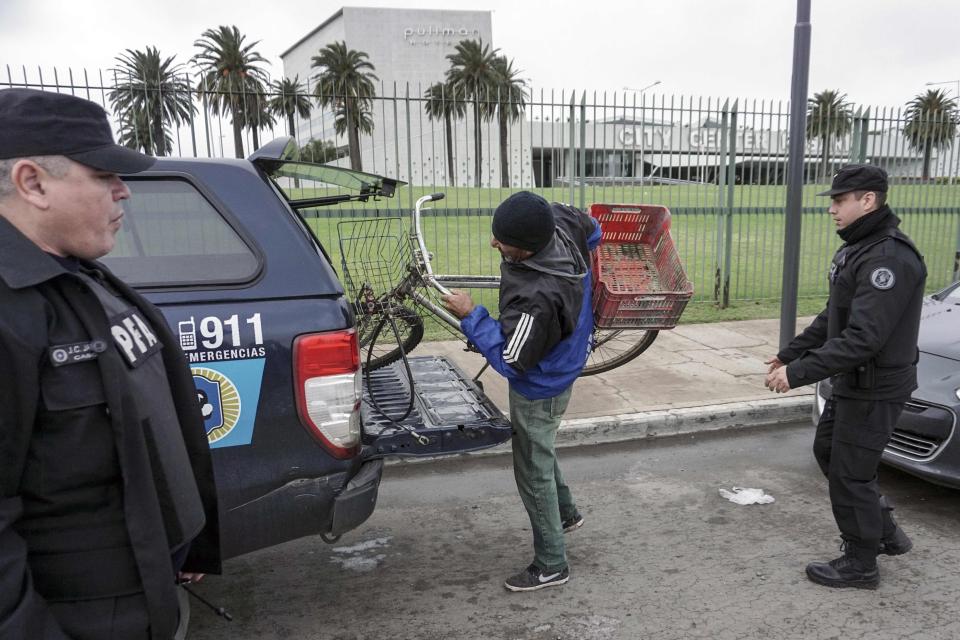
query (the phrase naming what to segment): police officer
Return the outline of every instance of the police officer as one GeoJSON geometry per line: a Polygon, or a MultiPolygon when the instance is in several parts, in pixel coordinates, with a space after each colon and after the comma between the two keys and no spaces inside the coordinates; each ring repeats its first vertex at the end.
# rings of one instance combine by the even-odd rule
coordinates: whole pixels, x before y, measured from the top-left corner
{"type": "Polygon", "coordinates": [[[23,89],[0,90],[0,639],[169,639],[179,623],[175,580],[219,571],[217,511],[209,449],[188,364],[158,310],[95,261],[112,250],[130,192],[118,174],[146,170],[155,159],[114,144],[106,113],[97,104],[71,96],[23,89]]]}
{"type": "Polygon", "coordinates": [[[912,542],[891,517],[892,506],[878,491],[876,476],[881,454],[904,407],[916,385],[917,341],[926,273],[924,260],[910,239],[899,228],[900,220],[885,203],[888,185],[886,172],[872,165],[846,165],[834,177],[831,189],[820,194],[832,197],[830,213],[844,242],[834,257],[830,272],[830,291],[826,309],[778,355],[768,361],[767,387],[779,393],[831,377],[833,394],[826,404],[818,425],[813,448],[817,462],[828,479],[832,509],[844,542],[842,556],[827,563],[811,562],[805,570],[810,580],[827,586],[875,589],[879,583],[876,555],[898,555],[911,550],[912,542]]]}

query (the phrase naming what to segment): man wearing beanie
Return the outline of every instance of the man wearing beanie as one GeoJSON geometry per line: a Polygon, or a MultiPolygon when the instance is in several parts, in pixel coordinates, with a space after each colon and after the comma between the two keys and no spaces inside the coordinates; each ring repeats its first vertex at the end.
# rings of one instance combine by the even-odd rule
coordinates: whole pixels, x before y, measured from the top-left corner
{"type": "Polygon", "coordinates": [[[96,260],[112,250],[130,191],[119,175],[147,170],[156,159],[114,144],[107,114],[97,104],[69,95],[23,89],[0,90],[0,638],[7,640],[169,640],[179,625],[175,579],[199,579],[199,572],[219,572],[217,506],[209,448],[189,366],[160,312],[96,260]]]}
{"type": "Polygon", "coordinates": [[[570,398],[573,383],[582,370],[588,357],[593,327],[589,265],[590,253],[601,241],[600,227],[592,218],[572,207],[548,202],[534,193],[523,191],[510,196],[494,211],[491,245],[502,254],[498,321],[462,291],[444,297],[445,306],[461,320],[461,329],[496,371],[508,378],[514,471],[518,489],[530,520],[534,539],[534,560],[526,569],[506,579],[505,586],[510,591],[530,591],[566,583],[570,579],[563,536],[584,523],[560,471],[554,447],[556,432],[570,398]]]}
{"type": "Polygon", "coordinates": [[[873,165],[847,165],[834,176],[832,188],[820,194],[833,198],[829,211],[844,242],[835,255],[829,275],[830,291],[826,309],[780,353],[768,360],[767,388],[779,392],[831,378],[833,391],[821,414],[813,445],[813,453],[828,482],[831,506],[843,540],[843,556],[827,562],[808,563],[805,572],[811,581],[831,587],[878,588],[877,554],[900,555],[912,549],[912,542],[890,515],[894,507],[878,490],[876,475],[882,453],[910,394],[916,387],[917,341],[926,274],[924,260],[910,239],[899,228],[900,220],[885,203],[888,189],[887,174],[873,165]]]}

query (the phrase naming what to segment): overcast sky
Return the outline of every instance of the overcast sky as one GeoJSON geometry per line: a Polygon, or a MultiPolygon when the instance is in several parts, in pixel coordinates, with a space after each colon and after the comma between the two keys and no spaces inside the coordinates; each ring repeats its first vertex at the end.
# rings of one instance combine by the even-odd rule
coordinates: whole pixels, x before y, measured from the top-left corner
{"type": "MultiPolygon", "coordinates": [[[[620,90],[624,87],[640,88],[659,80],[655,93],[691,96],[727,96],[780,100],[789,98],[796,5],[794,0],[552,0],[548,2],[508,0],[353,0],[348,6],[492,10],[494,46],[513,59],[536,89],[620,90]]],[[[271,2],[239,0],[74,0],[0,0],[0,79],[6,80],[6,64],[19,80],[21,66],[44,68],[45,78],[50,79],[53,67],[93,70],[112,66],[114,56],[125,49],[152,45],[184,62],[194,53],[192,44],[204,29],[233,23],[252,40],[260,40],[259,51],[272,62],[271,74],[283,73],[279,55],[340,8],[340,3],[312,0],[275,0],[271,2]]],[[[809,92],[838,88],[857,104],[899,106],[926,88],[925,82],[960,80],[959,1],[947,0],[812,0],[812,46],[809,92]]],[[[957,83],[943,85],[955,96],[957,83]]]]}

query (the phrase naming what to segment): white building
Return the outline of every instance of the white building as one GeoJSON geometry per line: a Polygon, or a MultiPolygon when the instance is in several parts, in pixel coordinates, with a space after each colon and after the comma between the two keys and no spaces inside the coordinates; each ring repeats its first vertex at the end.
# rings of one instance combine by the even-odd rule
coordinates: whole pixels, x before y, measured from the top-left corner
{"type": "MultiPolygon", "coordinates": [[[[430,10],[344,7],[281,54],[286,78],[308,79],[311,90],[317,70],[311,67],[312,58],[323,46],[342,40],[348,48],[365,52],[379,79],[372,117],[375,127],[372,136],[361,136],[361,152],[364,170],[384,173],[415,184],[447,184],[446,137],[443,121],[432,122],[423,111],[423,93],[430,85],[444,80],[450,65],[447,55],[455,52],[455,47],[461,40],[478,40],[493,47],[491,12],[485,11],[430,10]]],[[[455,169],[458,184],[474,184],[473,119],[458,121],[455,135],[459,137],[451,142],[456,151],[455,169]]],[[[311,139],[336,140],[338,145],[345,145],[345,137],[336,137],[332,112],[316,110],[310,120],[298,123],[298,138],[302,144],[311,139]]],[[[483,185],[499,184],[499,149],[496,122],[481,125],[484,167],[483,185]]],[[[527,153],[512,152],[518,176],[522,157],[530,164],[529,142],[527,153]]]]}

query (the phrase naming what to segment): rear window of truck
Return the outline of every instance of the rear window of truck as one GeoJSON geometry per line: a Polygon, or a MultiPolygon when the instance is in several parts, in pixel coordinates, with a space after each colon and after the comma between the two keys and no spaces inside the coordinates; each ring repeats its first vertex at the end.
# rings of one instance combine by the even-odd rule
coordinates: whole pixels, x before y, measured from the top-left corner
{"type": "Polygon", "coordinates": [[[173,178],[155,179],[128,179],[126,183],[131,191],[131,199],[124,201],[125,216],[113,251],[103,258],[104,263],[123,280],[135,286],[162,286],[228,284],[250,280],[259,270],[259,258],[220,212],[191,184],[185,180],[173,178]]]}

